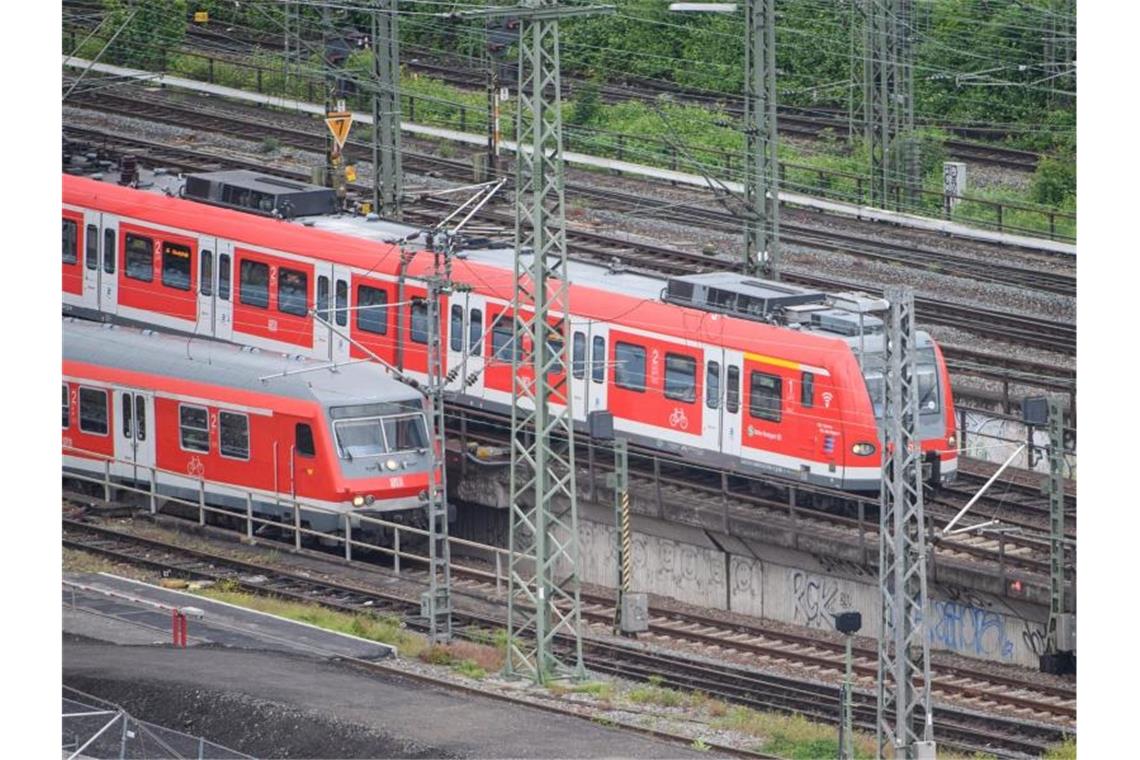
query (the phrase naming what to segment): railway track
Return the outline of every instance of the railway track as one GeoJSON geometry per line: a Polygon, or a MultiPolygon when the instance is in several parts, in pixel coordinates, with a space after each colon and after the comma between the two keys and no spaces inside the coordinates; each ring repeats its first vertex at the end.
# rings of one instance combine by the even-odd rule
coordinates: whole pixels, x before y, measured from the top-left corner
{"type": "MultiPolygon", "coordinates": [[[[842,671],[842,644],[772,631],[760,625],[742,625],[691,613],[670,613],[652,618],[650,639],[699,646],[705,651],[701,659],[589,635],[583,644],[587,665],[592,670],[642,680],[654,676],[671,688],[700,689],[710,695],[765,710],[795,712],[833,723],[838,690],[819,680],[821,672],[833,678],[842,671]],[[728,663],[724,658],[736,655],[804,669],[809,678],[778,677],[728,663]]],[[[418,600],[359,584],[342,582],[324,574],[271,567],[64,518],[63,545],[166,573],[219,581],[226,580],[245,591],[318,604],[354,613],[369,611],[402,616],[410,627],[423,629],[418,600]]],[[[938,700],[954,699],[956,703],[937,705],[939,742],[966,751],[984,751],[1008,756],[1037,755],[1072,732],[1075,715],[1075,692],[1064,686],[1031,685],[1017,679],[962,667],[940,666],[932,672],[932,687],[938,700]],[[996,705],[1021,714],[1021,718],[980,713],[996,705]]],[[[873,691],[864,687],[875,677],[875,650],[865,647],[857,650],[856,724],[873,732],[875,723],[873,691]]],[[[583,613],[586,620],[604,629],[613,621],[612,598],[586,595],[583,613]]],[[[458,634],[502,625],[504,616],[456,611],[455,620],[458,634]]],[[[486,580],[457,577],[456,593],[484,596],[486,580]]]]}

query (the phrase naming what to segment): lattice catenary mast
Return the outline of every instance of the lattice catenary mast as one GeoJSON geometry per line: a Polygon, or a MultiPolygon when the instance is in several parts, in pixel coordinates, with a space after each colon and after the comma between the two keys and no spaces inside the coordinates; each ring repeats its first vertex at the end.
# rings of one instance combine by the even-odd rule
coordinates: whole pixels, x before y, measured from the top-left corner
{"type": "Polygon", "coordinates": [[[377,0],[372,15],[372,42],[374,87],[372,101],[373,132],[372,147],[373,189],[373,206],[380,214],[390,217],[398,217],[400,212],[402,189],[402,177],[400,131],[401,115],[399,91],[399,56],[397,0],[377,0]]]}
{"type": "Polygon", "coordinates": [[[865,0],[864,79],[865,137],[869,149],[871,164],[871,204],[886,208],[893,189],[905,186],[909,196],[918,186],[918,159],[917,144],[914,140],[914,100],[912,22],[912,0],[865,0]]]}
{"type": "Polygon", "coordinates": [[[922,483],[921,438],[917,433],[918,407],[917,357],[913,290],[895,287],[886,289],[885,297],[889,302],[885,347],[886,389],[882,468],[880,545],[880,587],[882,604],[878,673],[877,731],[881,757],[928,758],[934,757],[933,718],[931,709],[929,640],[925,625],[927,614],[926,549],[922,483]]]}
{"type": "Polygon", "coordinates": [[[745,272],[752,274],[761,274],[778,280],[780,276],[779,224],[779,177],[777,151],[776,81],[774,0],[748,0],[745,6],[746,51],[745,56],[745,132],[746,136],[745,197],[748,209],[745,232],[745,272]]]}

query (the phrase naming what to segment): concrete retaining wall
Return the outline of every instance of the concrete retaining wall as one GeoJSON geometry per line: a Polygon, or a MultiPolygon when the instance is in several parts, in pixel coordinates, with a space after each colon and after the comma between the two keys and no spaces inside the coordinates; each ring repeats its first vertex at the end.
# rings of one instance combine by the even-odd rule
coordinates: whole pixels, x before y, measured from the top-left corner
{"type": "MultiPolygon", "coordinates": [[[[636,514],[634,518],[634,589],[690,603],[813,628],[832,630],[832,613],[856,609],[863,614],[865,636],[878,635],[880,608],[877,578],[856,564],[766,544],[742,540],[636,514]]],[[[1036,668],[1043,645],[1047,609],[986,594],[933,583],[931,590],[933,624],[930,629],[932,647],[971,657],[1036,668]]],[[[616,550],[612,511],[586,504],[580,506],[581,576],[585,582],[614,587],[616,574],[616,550]]],[[[506,545],[508,512],[465,505],[453,533],[474,540],[506,545]]]]}

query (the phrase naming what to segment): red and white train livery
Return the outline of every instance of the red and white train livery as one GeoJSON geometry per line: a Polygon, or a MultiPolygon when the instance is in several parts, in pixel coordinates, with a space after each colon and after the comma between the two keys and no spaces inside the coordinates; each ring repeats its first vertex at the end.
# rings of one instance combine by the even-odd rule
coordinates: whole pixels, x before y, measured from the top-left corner
{"type": "MultiPolygon", "coordinates": [[[[569,328],[569,384],[576,420],[584,425],[587,412],[606,409],[613,413],[615,429],[638,443],[683,453],[690,459],[742,471],[762,471],[853,490],[877,490],[880,476],[879,405],[871,402],[882,394],[881,323],[871,315],[858,319],[859,296],[833,297],[821,292],[724,273],[666,279],[571,262],[569,328]]],[[[368,356],[361,346],[413,375],[425,373],[427,332],[424,277],[431,273],[431,255],[403,255],[394,241],[416,237],[415,228],[346,215],[285,221],[65,175],[63,198],[63,282],[65,311],[128,320],[278,351],[337,361],[368,356]],[[331,329],[311,315],[311,308],[334,325],[331,329]]],[[[440,303],[446,367],[459,370],[451,387],[462,403],[505,409],[511,401],[511,351],[531,348],[516,345],[512,328],[513,250],[470,245],[453,264],[453,280],[469,285],[440,303]]],[[[953,478],[957,462],[953,405],[948,374],[936,343],[920,332],[921,438],[935,480],[953,478]]]]}
{"type": "MultiPolygon", "coordinates": [[[[329,511],[328,527],[335,529],[339,514],[364,514],[418,520],[426,497],[431,460],[422,397],[372,362],[357,362],[331,370],[328,365],[207,340],[195,340],[125,327],[69,319],[64,322],[62,404],[64,469],[102,477],[108,462],[113,481],[149,488],[153,468],[157,494],[196,501],[203,486],[208,502],[245,510],[247,494],[256,512],[292,518],[290,503],[299,502],[329,511]]],[[[307,522],[319,522],[317,511],[304,511],[307,522]]]]}

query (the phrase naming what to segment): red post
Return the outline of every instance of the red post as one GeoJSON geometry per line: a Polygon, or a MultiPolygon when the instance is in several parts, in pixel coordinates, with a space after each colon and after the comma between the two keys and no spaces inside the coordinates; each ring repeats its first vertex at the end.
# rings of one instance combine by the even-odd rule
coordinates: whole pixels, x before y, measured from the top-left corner
{"type": "Polygon", "coordinates": [[[177,609],[172,609],[172,632],[173,646],[186,648],[188,639],[188,621],[186,615],[177,609]]]}
{"type": "Polygon", "coordinates": [[[188,619],[186,615],[180,611],[179,614],[181,626],[181,645],[184,649],[188,643],[188,619]]]}

